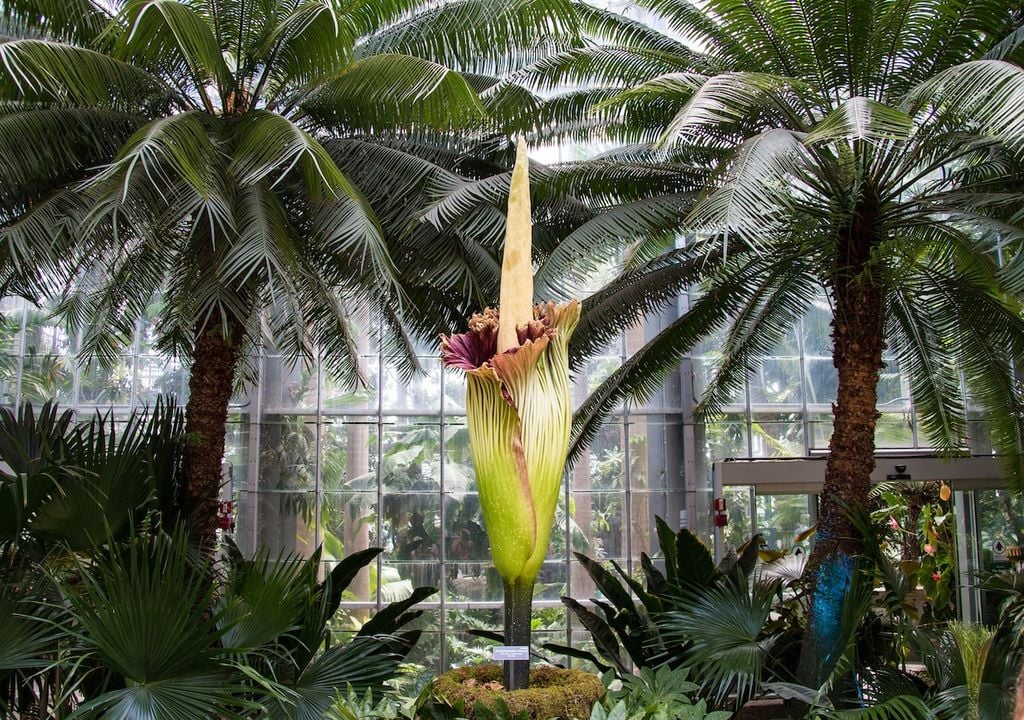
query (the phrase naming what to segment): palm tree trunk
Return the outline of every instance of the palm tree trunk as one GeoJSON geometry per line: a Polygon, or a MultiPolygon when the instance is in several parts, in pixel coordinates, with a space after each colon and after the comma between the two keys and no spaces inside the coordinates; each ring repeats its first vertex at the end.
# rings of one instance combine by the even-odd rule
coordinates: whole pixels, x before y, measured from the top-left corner
{"type": "Polygon", "coordinates": [[[822,493],[815,547],[808,564],[812,596],[807,630],[801,653],[798,675],[806,686],[818,688],[829,673],[837,657],[843,607],[852,578],[855,558],[861,551],[861,544],[847,513],[848,509],[864,508],[868,506],[871,473],[874,469],[875,433],[877,418],[877,385],[883,365],[884,332],[882,290],[866,275],[873,239],[869,217],[862,213],[841,245],[844,255],[838,259],[838,270],[834,279],[833,361],[838,373],[837,401],[833,407],[834,424],[822,493]]]}
{"type": "Polygon", "coordinates": [[[213,548],[216,536],[218,503],[222,476],[222,465],[225,448],[227,415],[238,362],[242,327],[237,320],[232,319],[228,321],[227,337],[221,324],[214,324],[198,329],[189,380],[189,398],[186,408],[186,426],[187,444],[185,464],[185,481],[182,491],[182,505],[191,536],[204,548],[213,548]]]}

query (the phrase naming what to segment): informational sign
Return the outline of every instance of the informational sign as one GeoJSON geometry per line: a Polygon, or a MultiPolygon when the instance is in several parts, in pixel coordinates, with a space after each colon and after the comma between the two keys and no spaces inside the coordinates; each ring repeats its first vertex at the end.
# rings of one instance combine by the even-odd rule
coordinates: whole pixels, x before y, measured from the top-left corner
{"type": "Polygon", "coordinates": [[[493,659],[496,661],[526,661],[530,659],[529,650],[529,646],[495,646],[493,649],[493,659]]]}
{"type": "Polygon", "coordinates": [[[1006,561],[1008,548],[1006,541],[1002,538],[998,538],[992,543],[993,560],[997,562],[1006,561]]]}

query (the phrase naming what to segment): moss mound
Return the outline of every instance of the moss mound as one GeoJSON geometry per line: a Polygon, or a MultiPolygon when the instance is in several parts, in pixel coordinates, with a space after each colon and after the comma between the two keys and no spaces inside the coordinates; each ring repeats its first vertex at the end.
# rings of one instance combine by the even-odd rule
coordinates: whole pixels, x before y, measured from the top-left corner
{"type": "Polygon", "coordinates": [[[502,665],[489,664],[457,669],[439,676],[431,686],[436,700],[450,707],[455,707],[462,701],[465,717],[472,720],[474,707],[477,701],[492,709],[497,698],[504,700],[513,715],[526,710],[531,720],[549,720],[553,718],[586,720],[590,717],[592,706],[606,691],[596,675],[580,670],[570,670],[540,665],[530,669],[530,686],[526,690],[506,691],[502,685],[502,665]]]}

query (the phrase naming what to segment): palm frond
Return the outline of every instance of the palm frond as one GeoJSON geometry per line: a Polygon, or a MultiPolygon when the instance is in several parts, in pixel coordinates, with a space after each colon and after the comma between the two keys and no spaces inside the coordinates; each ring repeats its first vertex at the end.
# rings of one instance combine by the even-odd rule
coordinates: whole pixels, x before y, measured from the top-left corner
{"type": "Polygon", "coordinates": [[[934,324],[925,290],[908,278],[887,296],[889,322],[886,335],[897,356],[901,370],[909,375],[912,395],[919,412],[919,420],[931,440],[948,453],[962,446],[965,440],[965,409],[961,400],[959,372],[950,356],[942,333],[934,324]]]}
{"type": "Polygon", "coordinates": [[[804,139],[807,144],[834,142],[838,140],[907,140],[913,125],[912,119],[902,111],[863,97],[855,97],[845,101],[812,128],[804,139]]]}
{"type": "Polygon", "coordinates": [[[59,292],[60,279],[70,274],[67,264],[67,249],[73,246],[79,224],[91,211],[89,198],[70,191],[63,191],[38,203],[30,210],[9,224],[0,227],[0,269],[12,268],[15,277],[23,278],[25,287],[34,298],[59,292]]]}
{"type": "Polygon", "coordinates": [[[685,195],[673,194],[619,205],[600,214],[569,233],[545,259],[535,274],[535,293],[537,297],[550,298],[574,296],[573,283],[585,282],[590,273],[616,259],[621,249],[642,239],[649,241],[656,239],[665,242],[673,240],[677,235],[681,221],[693,199],[685,195]]]}
{"type": "MultiPolygon", "coordinates": [[[[570,462],[574,462],[597,433],[603,421],[626,397],[642,403],[660,388],[666,374],[676,367],[684,353],[726,321],[739,305],[747,300],[750,290],[746,281],[750,274],[733,270],[716,279],[715,284],[680,317],[672,322],[629,358],[596,389],[587,398],[574,415],[569,455],[570,462]]],[[[752,263],[759,263],[761,273],[772,263],[765,258],[759,257],[752,263]]],[[[753,268],[745,268],[747,273],[753,272],[753,268]]]]}
{"type": "Polygon", "coordinates": [[[362,56],[384,53],[400,53],[427,59],[438,64],[470,72],[503,75],[545,52],[546,48],[576,41],[578,34],[578,20],[571,0],[456,0],[429,8],[392,25],[382,27],[359,44],[357,52],[362,56]]]}
{"type": "Polygon", "coordinates": [[[697,285],[705,278],[712,275],[720,260],[720,254],[703,254],[691,245],[685,248],[669,252],[640,267],[629,270],[588,297],[583,302],[581,317],[570,344],[570,365],[575,371],[589,358],[599,352],[642,315],[647,315],[662,309],[687,287],[697,285]]]}
{"type": "Polygon", "coordinates": [[[231,73],[224,59],[221,47],[210,25],[189,3],[176,0],[130,0],[124,7],[119,18],[127,29],[117,40],[115,53],[122,58],[148,66],[158,66],[170,62],[170,58],[177,58],[186,66],[194,79],[196,92],[204,93],[207,79],[214,81],[222,92],[230,87],[231,73]]]}
{"type": "Polygon", "coordinates": [[[692,69],[691,54],[681,56],[674,53],[643,47],[597,45],[569,49],[549,55],[526,67],[510,78],[540,92],[547,92],[561,88],[577,86],[607,86],[624,89],[670,73],[686,73],[692,69]]]}
{"type": "Polygon", "coordinates": [[[798,199],[806,198],[810,189],[795,187],[793,180],[808,161],[807,152],[794,134],[784,129],[773,129],[744,141],[721,172],[721,177],[695,205],[685,222],[686,229],[697,231],[708,230],[722,233],[725,244],[733,233],[750,246],[767,246],[775,238],[789,236],[785,225],[794,218],[791,209],[798,199]]]}
{"type": "Polygon", "coordinates": [[[802,249],[788,249],[783,246],[771,267],[766,268],[756,260],[737,272],[746,278],[748,293],[742,304],[732,310],[726,337],[721,348],[721,360],[716,367],[713,376],[695,408],[697,414],[704,417],[714,415],[741,390],[748,374],[758,368],[760,360],[782,339],[787,331],[808,310],[819,284],[802,256],[802,249]]]}
{"type": "MultiPolygon", "coordinates": [[[[224,169],[220,162],[220,154],[208,130],[210,119],[203,113],[191,111],[160,118],[145,125],[128,140],[112,163],[91,178],[87,184],[104,195],[114,205],[110,207],[97,206],[96,218],[105,217],[111,210],[138,203],[141,207],[171,209],[186,215],[191,209],[187,194],[193,195],[192,202],[226,197],[224,169]],[[175,197],[175,192],[187,195],[175,197]]],[[[221,206],[218,213],[221,223],[228,222],[228,209],[221,206]]]]}
{"type": "Polygon", "coordinates": [[[737,708],[758,691],[765,662],[777,638],[764,630],[778,589],[776,583],[755,583],[748,588],[747,583],[721,582],[708,589],[688,608],[667,613],[659,624],[666,638],[691,641],[691,661],[699,665],[702,685],[716,703],[721,703],[733,692],[737,693],[737,708]]]}
{"type": "Polygon", "coordinates": [[[128,110],[133,109],[139,98],[151,97],[161,91],[162,83],[148,72],[99,52],[51,41],[32,39],[0,39],[0,98],[18,100],[34,100],[86,106],[128,110]]]}
{"type": "Polygon", "coordinates": [[[936,109],[936,119],[952,118],[969,118],[983,132],[1001,139],[1018,149],[1024,133],[1024,108],[1019,101],[1024,91],[1024,69],[1012,63],[999,60],[976,60],[951,67],[940,72],[911,90],[903,101],[903,108],[911,112],[929,103],[936,109]]]}
{"type": "Polygon", "coordinates": [[[21,27],[30,28],[41,33],[50,39],[87,46],[93,43],[100,35],[112,18],[108,10],[102,3],[93,0],[6,0],[0,12],[7,21],[12,21],[21,27]]]}
{"type": "Polygon", "coordinates": [[[825,710],[817,712],[814,717],[824,720],[929,720],[936,717],[920,697],[901,695],[882,700],[866,707],[840,710],[825,710]]]}
{"type": "Polygon", "coordinates": [[[412,55],[389,53],[361,58],[338,74],[319,83],[301,102],[301,110],[321,126],[337,129],[372,131],[380,127],[406,127],[424,124],[437,128],[477,124],[483,117],[483,108],[477,95],[462,76],[444,65],[412,55]]]}
{"type": "Polygon", "coordinates": [[[7,109],[0,107],[0,200],[9,207],[22,198],[76,181],[89,169],[112,159],[123,144],[144,122],[137,116],[102,109],[46,106],[14,106],[7,109]]]}
{"type": "Polygon", "coordinates": [[[305,0],[288,9],[287,14],[265,35],[256,55],[268,59],[272,66],[265,71],[272,72],[289,83],[307,85],[321,78],[335,74],[353,60],[353,51],[360,29],[351,12],[340,12],[336,4],[315,0],[305,0]]]}
{"type": "Polygon", "coordinates": [[[77,641],[77,652],[94,657],[99,664],[130,683],[125,687],[104,692],[78,707],[78,716],[124,718],[154,715],[157,707],[162,717],[181,718],[230,713],[236,700],[218,661],[219,652],[211,641],[222,633],[216,626],[217,617],[205,614],[212,590],[204,575],[204,568],[192,567],[183,537],[140,539],[124,547],[112,546],[108,554],[89,566],[79,562],[76,581],[70,579],[61,584],[77,623],[70,629],[77,641]]]}

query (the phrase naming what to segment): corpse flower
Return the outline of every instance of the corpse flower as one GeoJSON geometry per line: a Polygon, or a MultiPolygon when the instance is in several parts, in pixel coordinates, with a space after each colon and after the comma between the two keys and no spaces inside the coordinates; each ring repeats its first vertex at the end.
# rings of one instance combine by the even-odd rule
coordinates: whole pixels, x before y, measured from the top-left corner
{"type": "MultiPolygon", "coordinates": [[[[525,143],[520,139],[511,184],[499,307],[472,315],[467,333],[442,338],[442,359],[446,367],[461,369],[467,374],[467,421],[484,522],[496,568],[503,581],[505,600],[505,641],[511,645],[528,645],[533,586],[547,550],[568,449],[572,417],[567,345],[580,317],[579,302],[532,304],[531,228],[528,165],[525,143]]],[[[506,689],[519,689],[526,686],[528,663],[506,663],[506,689]]]]}

